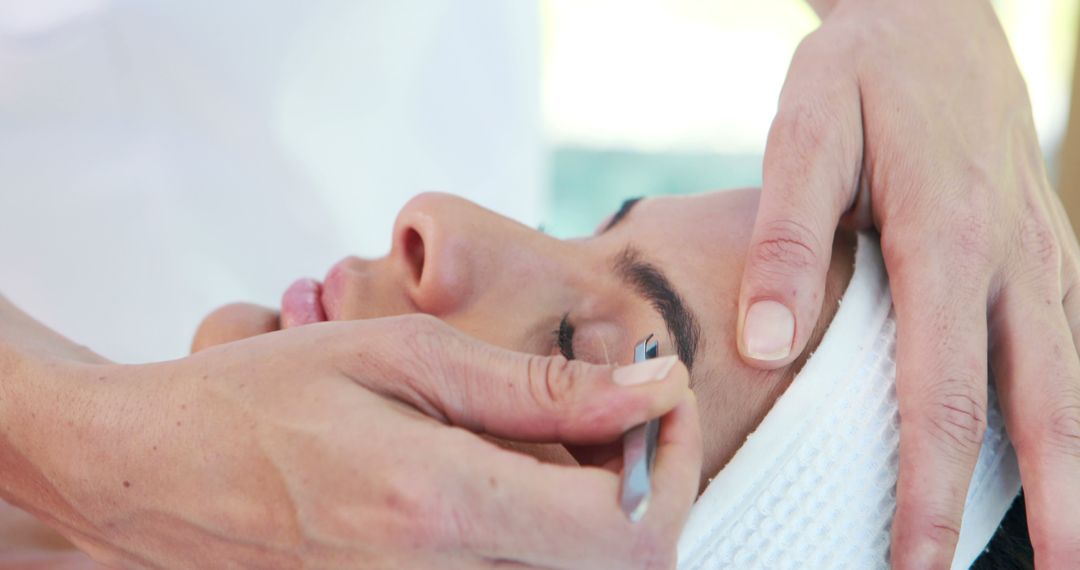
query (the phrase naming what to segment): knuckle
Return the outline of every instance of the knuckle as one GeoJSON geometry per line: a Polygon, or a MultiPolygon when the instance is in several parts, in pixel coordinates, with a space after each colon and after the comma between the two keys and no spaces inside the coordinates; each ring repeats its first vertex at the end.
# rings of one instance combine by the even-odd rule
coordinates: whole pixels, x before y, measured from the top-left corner
{"type": "MultiPolygon", "coordinates": [[[[957,276],[956,282],[965,287],[976,287],[988,281],[993,269],[995,248],[993,224],[989,211],[978,205],[968,205],[966,199],[957,199],[945,204],[913,208],[924,213],[919,216],[910,215],[883,234],[881,242],[882,252],[892,274],[903,276],[928,272],[927,263],[933,269],[957,276]],[[932,219],[927,212],[934,212],[932,219]]],[[[987,202],[986,196],[973,202],[987,202]]]]}
{"type": "Polygon", "coordinates": [[[814,206],[839,212],[848,206],[854,188],[853,179],[858,173],[849,165],[857,160],[861,151],[859,131],[843,102],[848,100],[849,84],[840,80],[815,87],[818,92],[811,96],[801,94],[797,97],[782,98],[780,107],[769,131],[764,159],[765,182],[768,187],[778,182],[785,185],[785,190],[795,192],[808,177],[829,185],[829,190],[842,189],[846,191],[820,192],[813,196],[805,196],[815,200],[814,206]]]}
{"type": "MultiPolygon", "coordinates": [[[[382,511],[381,522],[378,526],[387,542],[398,544],[420,544],[430,547],[446,546],[459,543],[459,535],[453,523],[453,517],[445,513],[445,504],[427,482],[418,476],[397,471],[390,477],[386,477],[378,488],[374,504],[382,511]]],[[[350,506],[342,505],[340,518],[347,524],[355,524],[355,513],[350,506]]]]}
{"type": "Polygon", "coordinates": [[[985,388],[975,388],[985,386],[985,382],[974,381],[975,375],[947,377],[928,393],[931,403],[924,412],[926,427],[930,434],[947,447],[969,454],[977,454],[981,446],[987,425],[985,388]]]}
{"type": "Polygon", "coordinates": [[[789,154],[794,153],[795,157],[804,159],[817,152],[833,130],[824,127],[830,123],[827,108],[812,99],[799,99],[782,106],[778,111],[768,135],[768,142],[771,146],[784,145],[783,151],[789,154]]]}
{"type": "Polygon", "coordinates": [[[552,357],[531,356],[528,361],[527,368],[528,385],[532,393],[533,399],[547,411],[558,412],[564,409],[568,401],[572,400],[578,379],[572,362],[561,356],[556,355],[552,357]]]}
{"type": "Polygon", "coordinates": [[[637,403],[633,396],[622,391],[614,394],[603,386],[597,372],[604,368],[577,361],[570,361],[561,356],[545,357],[531,356],[528,365],[528,382],[533,400],[544,414],[554,420],[556,431],[563,432],[575,426],[591,433],[620,423],[629,411],[629,406],[637,403]]]}
{"type": "Polygon", "coordinates": [[[986,272],[991,267],[993,246],[992,239],[992,226],[988,214],[978,209],[964,209],[956,218],[956,230],[953,236],[952,244],[956,258],[961,264],[979,272],[986,272]]]}
{"type": "Polygon", "coordinates": [[[944,549],[953,549],[959,538],[960,532],[960,526],[959,521],[944,515],[937,515],[928,519],[924,534],[925,538],[933,543],[938,545],[944,549]]]}
{"type": "Polygon", "coordinates": [[[464,348],[458,332],[442,321],[429,315],[410,315],[401,318],[400,324],[395,324],[394,330],[397,334],[390,341],[390,348],[399,347],[406,351],[405,358],[408,362],[422,367],[430,365],[431,369],[426,369],[425,372],[432,373],[441,371],[449,373],[458,372],[454,370],[441,370],[457,361],[444,356],[456,354],[458,350],[464,348]]]}
{"type": "Polygon", "coordinates": [[[765,229],[764,237],[753,244],[749,253],[750,259],[758,271],[766,273],[766,277],[786,276],[820,266],[822,258],[820,242],[809,228],[798,222],[787,220],[770,223],[765,229]]]}
{"type": "Polygon", "coordinates": [[[400,357],[390,359],[408,367],[404,376],[406,380],[413,379],[429,378],[440,372],[441,359],[435,358],[444,346],[445,341],[437,331],[429,323],[422,319],[405,318],[395,329],[398,335],[387,346],[393,356],[400,357]]]}
{"type": "Polygon", "coordinates": [[[434,418],[443,418],[445,413],[453,417],[460,416],[467,402],[466,363],[478,361],[471,355],[462,356],[469,346],[454,346],[460,339],[456,331],[437,318],[426,315],[408,315],[395,324],[393,337],[384,339],[383,352],[367,358],[364,350],[359,353],[364,360],[361,368],[369,378],[381,379],[383,389],[395,393],[434,418]]]}
{"type": "Polygon", "coordinates": [[[1038,554],[1038,558],[1047,562],[1047,568],[1072,568],[1080,558],[1080,535],[1076,534],[1075,529],[1070,528],[1066,525],[1055,525],[1043,532],[1032,532],[1030,538],[1034,551],[1038,554]]]}
{"type": "Polygon", "coordinates": [[[1053,228],[1048,223],[1033,216],[1028,216],[1025,220],[1022,228],[1020,244],[1025,255],[1040,264],[1057,266],[1061,256],[1061,251],[1054,234],[1053,228]]]}
{"type": "Polygon", "coordinates": [[[1041,428],[1043,443],[1053,450],[1071,457],[1080,458],[1080,401],[1075,397],[1070,397],[1068,403],[1063,403],[1051,409],[1049,413],[1045,415],[1045,423],[1041,428]]]}
{"type": "Polygon", "coordinates": [[[436,317],[428,314],[419,313],[397,317],[400,321],[399,334],[406,338],[417,336],[444,335],[447,331],[452,330],[448,325],[436,317]]]}
{"type": "Polygon", "coordinates": [[[409,366],[411,370],[415,368],[413,375],[428,376],[439,371],[447,359],[438,358],[448,351],[448,342],[455,338],[454,331],[438,319],[429,315],[416,314],[397,317],[392,328],[392,335],[383,339],[383,346],[392,354],[400,352],[401,358],[395,360],[409,366]]]}
{"type": "Polygon", "coordinates": [[[1060,274],[1062,259],[1062,250],[1052,226],[1045,220],[1034,214],[1030,214],[1023,219],[1019,234],[1018,247],[1023,264],[1042,276],[1052,275],[1056,277],[1060,274]]]}

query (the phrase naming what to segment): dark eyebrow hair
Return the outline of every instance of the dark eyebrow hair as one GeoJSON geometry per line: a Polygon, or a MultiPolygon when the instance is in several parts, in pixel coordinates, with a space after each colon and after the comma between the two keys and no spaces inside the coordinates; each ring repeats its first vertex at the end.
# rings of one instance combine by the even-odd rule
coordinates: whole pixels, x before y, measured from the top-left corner
{"type": "Polygon", "coordinates": [[[637,205],[643,197],[637,197],[628,199],[623,202],[607,224],[603,227],[599,233],[603,233],[609,230],[626,217],[636,204],[637,205]]]}
{"type": "Polygon", "coordinates": [[[613,267],[616,273],[630,286],[651,303],[654,309],[659,312],[675,342],[679,358],[690,369],[693,365],[701,335],[700,327],[696,318],[688,309],[682,298],[674,289],[666,275],[656,266],[643,260],[640,251],[629,245],[613,258],[613,267]]]}

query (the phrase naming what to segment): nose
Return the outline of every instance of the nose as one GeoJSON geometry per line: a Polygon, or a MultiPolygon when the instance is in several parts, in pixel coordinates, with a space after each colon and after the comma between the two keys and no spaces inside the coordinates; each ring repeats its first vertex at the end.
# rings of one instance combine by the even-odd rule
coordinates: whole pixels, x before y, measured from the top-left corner
{"type": "Polygon", "coordinates": [[[395,223],[390,258],[397,269],[406,293],[419,311],[438,316],[445,316],[465,308],[481,294],[485,284],[496,274],[492,272],[501,264],[499,251],[510,243],[515,223],[466,200],[449,194],[425,193],[410,200],[401,210],[395,223]]]}

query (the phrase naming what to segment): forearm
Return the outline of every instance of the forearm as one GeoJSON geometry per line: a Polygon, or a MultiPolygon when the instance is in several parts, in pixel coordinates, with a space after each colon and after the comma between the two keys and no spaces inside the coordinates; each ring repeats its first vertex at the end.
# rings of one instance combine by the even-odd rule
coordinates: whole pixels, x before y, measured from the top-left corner
{"type": "MultiPolygon", "coordinates": [[[[25,359],[66,360],[91,364],[107,364],[107,360],[96,354],[86,347],[77,344],[50,329],[21,310],[0,293],[0,371],[4,370],[4,361],[25,359]]],[[[0,375],[0,379],[6,379],[5,375],[0,375]]]]}
{"type": "Polygon", "coordinates": [[[4,298],[0,296],[0,497],[56,525],[70,527],[78,521],[78,514],[66,498],[60,482],[69,478],[57,468],[79,439],[89,437],[87,427],[95,412],[90,402],[87,378],[94,373],[111,369],[102,358],[62,337],[25,314],[4,298]]]}

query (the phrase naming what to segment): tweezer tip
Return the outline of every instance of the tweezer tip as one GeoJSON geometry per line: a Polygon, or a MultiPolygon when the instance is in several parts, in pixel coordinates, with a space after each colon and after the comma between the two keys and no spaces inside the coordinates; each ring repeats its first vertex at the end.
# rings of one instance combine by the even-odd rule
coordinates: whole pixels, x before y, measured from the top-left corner
{"type": "Polygon", "coordinates": [[[647,495],[642,497],[636,506],[627,513],[627,516],[631,523],[635,523],[639,522],[647,511],[649,503],[649,496],[647,495]]]}

